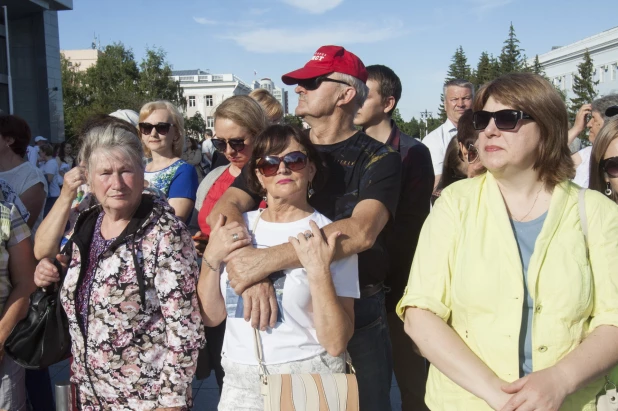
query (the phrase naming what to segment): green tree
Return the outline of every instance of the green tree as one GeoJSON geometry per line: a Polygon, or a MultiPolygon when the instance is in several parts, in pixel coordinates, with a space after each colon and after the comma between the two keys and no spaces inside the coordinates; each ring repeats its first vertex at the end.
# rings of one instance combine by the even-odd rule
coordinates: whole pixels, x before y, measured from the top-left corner
{"type": "Polygon", "coordinates": [[[531,67],[531,72],[546,77],[545,72],[539,60],[538,53],[535,57],[533,64],[531,67]]]}
{"type": "Polygon", "coordinates": [[[303,122],[301,118],[295,115],[291,114],[286,114],[281,122],[281,123],[286,125],[290,125],[299,127],[303,128],[303,122]]]}
{"type": "Polygon", "coordinates": [[[520,48],[519,43],[520,43],[516,36],[513,24],[511,23],[510,25],[508,38],[504,41],[504,45],[501,53],[499,57],[500,69],[500,74],[506,74],[514,72],[520,72],[525,67],[522,52],[525,50],[520,48]]]}
{"type": "Polygon", "coordinates": [[[402,117],[398,108],[396,108],[393,112],[391,117],[394,121],[398,128],[403,131],[406,126],[406,122],[405,121],[402,117]]]}
{"type": "Polygon", "coordinates": [[[86,70],[84,82],[84,91],[87,95],[94,112],[109,113],[119,109],[130,109],[138,111],[143,100],[138,86],[139,78],[139,70],[132,51],[125,48],[122,43],[115,43],[105,47],[95,64],[86,70]]]}
{"type": "MultiPolygon", "coordinates": [[[[572,89],[575,96],[570,99],[569,110],[569,120],[573,122],[580,107],[584,104],[592,102],[598,94],[596,87],[599,83],[599,81],[594,81],[594,75],[595,71],[593,61],[587,48],[583,56],[583,60],[577,67],[579,72],[573,76],[573,85],[572,89]]],[[[587,140],[587,136],[582,135],[578,136],[587,140]]]]}
{"type": "Polygon", "coordinates": [[[418,120],[414,117],[412,117],[412,119],[407,124],[407,129],[406,134],[410,135],[412,137],[417,138],[421,138],[420,128],[420,124],[418,120]]]}
{"type": "Polygon", "coordinates": [[[473,83],[477,89],[484,84],[494,79],[495,74],[492,65],[489,54],[487,52],[483,51],[480,56],[477,65],[473,78],[473,83]]]}
{"type": "Polygon", "coordinates": [[[62,81],[63,103],[65,131],[65,136],[67,140],[77,136],[78,129],[84,118],[84,108],[88,106],[89,102],[86,94],[84,91],[83,85],[85,74],[79,70],[79,66],[73,66],[72,63],[61,54],[61,73],[62,81]]]}
{"type": "Polygon", "coordinates": [[[139,91],[142,98],[149,101],[156,100],[167,100],[171,102],[181,109],[186,109],[187,103],[183,91],[178,82],[174,81],[171,77],[172,71],[170,64],[165,60],[166,54],[161,48],[156,49],[147,49],[145,59],[140,63],[139,80],[139,91]]]}
{"type": "Polygon", "coordinates": [[[201,141],[206,129],[206,123],[200,112],[196,112],[193,116],[189,118],[185,118],[185,131],[189,136],[201,141]]]}

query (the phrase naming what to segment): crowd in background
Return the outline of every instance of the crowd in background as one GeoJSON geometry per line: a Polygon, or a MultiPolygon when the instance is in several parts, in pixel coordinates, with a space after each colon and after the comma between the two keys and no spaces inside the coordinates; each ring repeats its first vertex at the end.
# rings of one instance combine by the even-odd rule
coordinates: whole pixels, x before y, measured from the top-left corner
{"type": "Polygon", "coordinates": [[[18,116],[0,114],[0,410],[54,410],[48,370],[25,370],[3,352],[3,344],[29,308],[29,297],[36,288],[60,284],[58,294],[71,338],[71,377],[80,410],[184,410],[192,407],[192,381],[215,374],[220,393],[219,410],[264,409],[264,376],[278,374],[340,374],[355,371],[360,410],[389,410],[392,374],[397,378],[404,410],[602,410],[606,388],[618,382],[618,226],[618,95],[606,96],[582,106],[570,128],[564,103],[549,81],[530,73],[507,74],[475,90],[470,81],[452,80],[443,87],[446,122],[421,141],[402,133],[391,117],[403,93],[399,77],[385,65],[365,65],[357,56],[338,46],[322,46],[306,65],[281,77],[299,95],[296,113],[310,128],[306,130],[282,124],[283,108],[266,89],[226,99],[215,109],[214,126],[201,141],[186,136],[182,112],[168,101],[149,101],[137,112],[124,109],[88,118],[76,139],[53,145],[43,136],[32,137],[28,124],[18,116]],[[587,128],[590,146],[571,154],[569,144],[587,128]]]}

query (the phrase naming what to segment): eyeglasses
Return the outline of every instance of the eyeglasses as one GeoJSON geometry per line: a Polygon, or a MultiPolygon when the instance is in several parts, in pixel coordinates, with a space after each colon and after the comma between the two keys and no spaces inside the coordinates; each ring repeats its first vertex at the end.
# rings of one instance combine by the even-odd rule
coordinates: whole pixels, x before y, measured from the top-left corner
{"type": "Polygon", "coordinates": [[[533,119],[530,115],[522,111],[508,109],[493,112],[485,111],[477,111],[473,113],[473,125],[476,130],[484,130],[488,125],[491,119],[494,119],[496,127],[501,130],[511,130],[515,128],[520,120],[525,119],[533,119]]]}
{"type": "Polygon", "coordinates": [[[330,82],[342,84],[349,86],[351,85],[343,81],[338,80],[326,77],[326,76],[313,77],[315,78],[299,80],[297,84],[307,90],[310,91],[318,89],[323,82],[330,82]]]}
{"type": "Polygon", "coordinates": [[[618,156],[614,157],[611,157],[600,161],[600,168],[606,172],[610,177],[614,178],[618,178],[618,156]]]}
{"type": "Polygon", "coordinates": [[[477,148],[472,144],[470,144],[467,149],[467,161],[469,164],[473,164],[479,160],[479,154],[477,148]]]}
{"type": "Polygon", "coordinates": [[[244,150],[245,146],[244,139],[233,139],[227,140],[214,137],[211,140],[216,150],[222,153],[226,151],[228,143],[232,150],[238,152],[244,150]]]}
{"type": "Polygon", "coordinates": [[[160,122],[154,125],[149,123],[141,122],[143,123],[139,123],[139,129],[142,134],[149,135],[151,134],[153,127],[159,135],[166,135],[169,131],[173,124],[165,122],[160,122]]]}
{"type": "Polygon", "coordinates": [[[266,156],[262,158],[258,158],[256,162],[256,168],[266,177],[270,177],[276,175],[280,166],[281,162],[283,162],[286,168],[292,171],[299,171],[305,168],[309,159],[306,154],[300,151],[295,151],[287,154],[282,157],[272,156],[266,156]]]}

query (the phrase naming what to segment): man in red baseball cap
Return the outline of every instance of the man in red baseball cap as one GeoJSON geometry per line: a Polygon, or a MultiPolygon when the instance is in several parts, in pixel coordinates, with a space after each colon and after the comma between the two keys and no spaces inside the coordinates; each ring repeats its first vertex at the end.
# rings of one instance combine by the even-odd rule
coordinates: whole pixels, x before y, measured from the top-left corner
{"type": "MultiPolygon", "coordinates": [[[[331,233],[340,232],[335,260],[358,253],[360,297],[354,304],[355,331],[348,344],[348,349],[357,372],[361,410],[389,410],[392,372],[392,354],[384,298],[384,281],[388,272],[389,260],[382,230],[394,216],[398,203],[401,178],[401,161],[398,153],[354,127],[353,121],[367,94],[367,72],[363,63],[357,56],[339,46],[322,46],[304,67],[284,75],[282,79],[285,84],[297,84],[295,91],[299,97],[296,115],[301,116],[311,126],[309,136],[329,170],[329,176],[324,186],[313,194],[309,200],[311,206],[334,222],[322,228],[327,239],[331,233]]],[[[242,293],[243,301],[251,301],[253,325],[261,327],[274,326],[276,317],[260,309],[271,306],[268,301],[273,289],[261,282],[274,272],[301,266],[292,244],[287,244],[261,249],[249,247],[237,250],[227,263],[228,276],[238,294],[242,293]]],[[[243,172],[216,204],[208,219],[208,223],[221,213],[227,216],[228,220],[244,225],[242,213],[258,206],[261,199],[247,188],[243,172]]]]}

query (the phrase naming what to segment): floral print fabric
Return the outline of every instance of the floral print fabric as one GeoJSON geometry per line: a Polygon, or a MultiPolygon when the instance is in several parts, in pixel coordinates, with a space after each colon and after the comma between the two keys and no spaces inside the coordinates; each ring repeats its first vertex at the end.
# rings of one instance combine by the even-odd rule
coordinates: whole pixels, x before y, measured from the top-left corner
{"type": "Polygon", "coordinates": [[[76,295],[79,278],[85,274],[85,253],[89,252],[88,243],[95,225],[83,228],[99,214],[99,206],[89,210],[77,220],[70,263],[61,292],[61,301],[69,321],[73,358],[71,382],[77,386],[80,410],[150,410],[161,407],[191,407],[191,383],[195,370],[198,351],[203,341],[203,330],[196,292],[198,268],[194,246],[186,227],[174,216],[170,207],[148,195],[143,195],[142,203],[149,198],[154,205],[149,215],[135,232],[129,232],[124,239],[102,254],[94,271],[87,315],[87,332],[83,333],[76,316],[76,295]],[[142,270],[145,290],[145,301],[141,302],[136,267],[142,270]]]}

